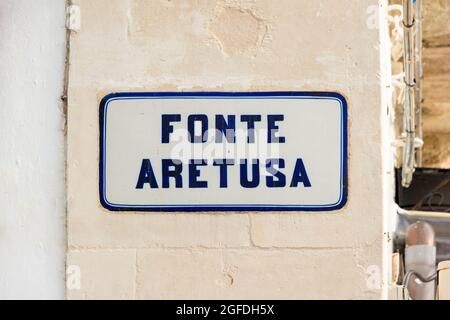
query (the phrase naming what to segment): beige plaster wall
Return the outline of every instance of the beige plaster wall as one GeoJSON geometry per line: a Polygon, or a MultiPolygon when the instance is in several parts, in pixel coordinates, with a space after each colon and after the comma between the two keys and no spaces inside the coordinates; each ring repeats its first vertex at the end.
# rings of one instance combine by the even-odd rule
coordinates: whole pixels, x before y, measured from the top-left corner
{"type": "Polygon", "coordinates": [[[66,290],[69,299],[94,298],[288,298],[337,298],[342,299],[381,298],[384,291],[367,285],[368,269],[383,272],[383,220],[385,200],[383,196],[383,134],[381,124],[386,114],[386,107],[382,105],[382,68],[380,64],[380,31],[368,25],[369,7],[379,3],[375,0],[278,0],[146,0],[76,0],[72,2],[81,7],[82,29],[70,37],[70,64],[68,102],[68,266],[79,266],[81,273],[81,288],[66,290]],[[198,213],[188,214],[166,213],[109,213],[100,206],[98,191],[98,105],[102,96],[113,91],[183,91],[331,90],[346,95],[349,105],[349,199],[344,209],[331,213],[198,213]]]}

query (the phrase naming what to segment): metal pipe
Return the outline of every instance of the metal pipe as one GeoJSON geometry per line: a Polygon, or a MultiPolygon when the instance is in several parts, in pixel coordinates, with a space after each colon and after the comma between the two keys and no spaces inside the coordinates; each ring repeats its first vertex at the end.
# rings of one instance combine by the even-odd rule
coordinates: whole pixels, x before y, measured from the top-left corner
{"type": "Polygon", "coordinates": [[[413,0],[403,0],[403,19],[404,41],[404,56],[403,60],[404,70],[405,100],[404,105],[403,128],[403,133],[405,141],[403,151],[402,184],[405,187],[409,187],[414,172],[415,164],[415,141],[416,135],[415,131],[416,127],[415,118],[415,82],[414,78],[415,74],[414,35],[414,15],[413,0]]]}
{"type": "Polygon", "coordinates": [[[397,212],[398,214],[403,216],[419,218],[442,218],[449,219],[450,221],[450,213],[441,212],[423,211],[406,210],[398,207],[397,212]]]}
{"type": "Polygon", "coordinates": [[[428,223],[433,227],[435,234],[435,239],[437,250],[437,254],[436,258],[437,262],[448,260],[450,260],[450,213],[438,212],[410,211],[399,208],[397,210],[398,214],[395,225],[395,232],[393,236],[394,251],[398,250],[403,253],[406,241],[406,235],[408,227],[418,221],[422,221],[428,223]]]}
{"type": "Polygon", "coordinates": [[[404,284],[407,288],[412,299],[417,300],[434,300],[436,285],[435,279],[436,273],[436,257],[435,234],[433,227],[429,224],[423,221],[419,221],[409,226],[406,236],[405,259],[405,269],[407,276],[404,284]]]}

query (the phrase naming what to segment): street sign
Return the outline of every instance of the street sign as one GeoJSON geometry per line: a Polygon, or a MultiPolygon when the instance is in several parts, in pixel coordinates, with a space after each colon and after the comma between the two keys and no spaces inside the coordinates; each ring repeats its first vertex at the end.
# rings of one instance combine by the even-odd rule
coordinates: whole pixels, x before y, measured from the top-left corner
{"type": "Polygon", "coordinates": [[[100,103],[100,201],[105,208],[112,211],[187,211],[191,212],[210,211],[327,211],[341,209],[345,204],[347,197],[347,106],[345,98],[339,94],[327,92],[250,92],[241,93],[207,92],[167,93],[113,93],[106,96],[100,103]]]}

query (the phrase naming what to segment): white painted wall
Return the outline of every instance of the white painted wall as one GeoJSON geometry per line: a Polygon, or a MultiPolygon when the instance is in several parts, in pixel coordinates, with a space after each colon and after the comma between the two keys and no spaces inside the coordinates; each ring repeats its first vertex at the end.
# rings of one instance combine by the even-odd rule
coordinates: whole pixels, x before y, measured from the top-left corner
{"type": "Polygon", "coordinates": [[[65,217],[64,116],[60,97],[63,93],[65,48],[65,0],[0,0],[0,299],[55,299],[64,298],[65,217]]]}

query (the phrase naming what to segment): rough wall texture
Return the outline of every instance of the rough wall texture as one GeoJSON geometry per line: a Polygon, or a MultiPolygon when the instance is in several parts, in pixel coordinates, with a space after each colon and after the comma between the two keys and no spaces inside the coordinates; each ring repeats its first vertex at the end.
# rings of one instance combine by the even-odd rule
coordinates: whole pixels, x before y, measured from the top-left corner
{"type": "MultiPolygon", "coordinates": [[[[450,0],[423,0],[423,58],[424,78],[422,83],[423,87],[423,100],[422,104],[423,118],[422,126],[424,135],[423,158],[422,167],[441,168],[450,168],[450,61],[450,0]]],[[[396,103],[396,127],[397,137],[401,134],[403,126],[402,120],[403,114],[403,103],[400,98],[400,103],[396,103]]],[[[399,51],[400,57],[393,65],[393,74],[403,73],[403,64],[401,60],[402,51],[400,43],[399,51]]],[[[399,148],[397,155],[397,165],[400,166],[402,153],[399,148]]],[[[389,4],[401,4],[403,0],[389,0],[389,4]]]]}
{"type": "Polygon", "coordinates": [[[386,112],[381,103],[379,30],[367,27],[367,9],[379,1],[291,0],[274,1],[166,0],[76,0],[82,11],[82,29],[71,37],[68,126],[68,264],[81,267],[81,288],[67,291],[68,298],[340,298],[380,298],[383,291],[367,287],[367,268],[372,265],[382,268],[383,206],[382,187],[382,144],[381,121],[386,112]],[[134,91],[195,91],[322,90],[339,91],[348,98],[350,127],[349,200],[344,209],[333,213],[241,213],[177,214],[173,213],[129,214],[111,214],[100,207],[98,191],[98,103],[107,92],[134,91]]]}
{"type": "Polygon", "coordinates": [[[450,168],[450,0],[440,0],[438,1],[424,1],[424,54],[423,58],[424,68],[424,98],[423,107],[424,117],[423,121],[424,135],[424,152],[423,165],[427,167],[450,168]]]}

